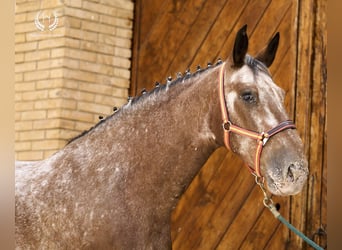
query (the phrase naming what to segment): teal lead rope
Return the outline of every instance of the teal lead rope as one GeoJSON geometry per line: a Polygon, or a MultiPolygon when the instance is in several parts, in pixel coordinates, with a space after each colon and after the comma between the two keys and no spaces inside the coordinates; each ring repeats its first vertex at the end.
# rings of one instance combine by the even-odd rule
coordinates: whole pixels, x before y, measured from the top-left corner
{"type": "Polygon", "coordinates": [[[281,215],[278,211],[276,207],[275,207],[271,198],[267,196],[266,190],[264,186],[264,179],[255,175],[255,180],[256,184],[260,187],[263,193],[264,197],[263,203],[265,207],[266,207],[271,211],[275,218],[276,218],[280,221],[296,234],[300,237],[311,246],[315,249],[318,250],[324,250],[323,248],[310,239],[291,224],[283,217],[281,215]]]}

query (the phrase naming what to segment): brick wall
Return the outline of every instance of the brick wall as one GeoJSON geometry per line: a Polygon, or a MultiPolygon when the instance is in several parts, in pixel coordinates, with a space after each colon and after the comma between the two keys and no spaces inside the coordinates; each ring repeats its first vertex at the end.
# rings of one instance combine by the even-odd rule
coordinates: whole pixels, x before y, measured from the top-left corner
{"type": "Polygon", "coordinates": [[[121,106],[126,102],[130,80],[133,4],[131,0],[43,0],[16,0],[15,12],[15,140],[16,160],[39,160],[47,157],[65,145],[68,140],[97,123],[100,115],[105,116],[111,113],[114,106],[121,106]]]}

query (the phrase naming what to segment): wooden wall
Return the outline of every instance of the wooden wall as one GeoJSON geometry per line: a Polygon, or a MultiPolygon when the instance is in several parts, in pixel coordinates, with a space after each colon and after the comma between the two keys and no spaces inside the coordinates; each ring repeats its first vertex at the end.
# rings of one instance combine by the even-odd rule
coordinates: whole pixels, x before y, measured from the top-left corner
{"type": "MultiPolygon", "coordinates": [[[[302,193],[293,197],[273,197],[274,201],[280,204],[280,211],[284,217],[309,236],[322,245],[326,244],[326,133],[326,1],[312,0],[295,1],[283,0],[185,0],[136,0],[131,95],[137,95],[142,88],[151,89],[156,81],[165,82],[166,77],[189,68],[193,71],[197,65],[205,66],[210,61],[214,62],[219,58],[225,59],[230,55],[237,30],[248,23],[248,34],[250,38],[249,54],[255,55],[278,30],[281,35],[280,44],[276,59],[271,69],[275,82],[287,91],[286,108],[295,121],[299,132],[305,144],[306,153],[310,164],[310,174],[307,186],[302,193]]],[[[262,204],[262,195],[242,161],[224,148],[220,148],[210,158],[182,197],[172,216],[172,227],[173,249],[309,249],[309,247],[276,220],[262,204]]]]}

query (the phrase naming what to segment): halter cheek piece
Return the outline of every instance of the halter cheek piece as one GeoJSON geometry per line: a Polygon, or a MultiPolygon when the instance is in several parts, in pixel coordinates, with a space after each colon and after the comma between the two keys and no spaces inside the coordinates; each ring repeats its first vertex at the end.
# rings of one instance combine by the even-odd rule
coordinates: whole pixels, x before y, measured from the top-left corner
{"type": "Polygon", "coordinates": [[[242,128],[238,126],[233,124],[229,119],[229,117],[225,99],[224,90],[224,75],[225,63],[224,61],[220,69],[219,78],[219,95],[221,111],[223,124],[224,134],[224,142],[226,147],[231,151],[230,142],[230,133],[234,133],[251,138],[257,141],[257,147],[255,156],[254,161],[254,167],[248,166],[251,172],[258,177],[262,177],[260,169],[260,161],[261,155],[263,148],[271,137],[278,133],[287,129],[295,129],[296,127],[292,120],[288,120],[284,121],[279,124],[266,132],[261,132],[261,133],[242,128]]]}

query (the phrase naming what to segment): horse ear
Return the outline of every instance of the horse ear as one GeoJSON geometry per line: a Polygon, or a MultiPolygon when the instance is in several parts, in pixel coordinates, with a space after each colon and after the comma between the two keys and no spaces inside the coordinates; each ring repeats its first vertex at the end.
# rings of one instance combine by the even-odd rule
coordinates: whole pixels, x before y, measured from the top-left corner
{"type": "Polygon", "coordinates": [[[233,54],[233,56],[234,66],[239,67],[241,67],[244,63],[244,59],[247,52],[248,46],[248,39],[246,31],[247,29],[247,24],[243,26],[237,33],[234,45],[233,54]]]}
{"type": "Polygon", "coordinates": [[[274,60],[277,50],[279,43],[280,35],[278,31],[274,37],[273,37],[269,43],[256,57],[256,59],[262,62],[268,67],[270,67],[272,64],[274,60]]]}

